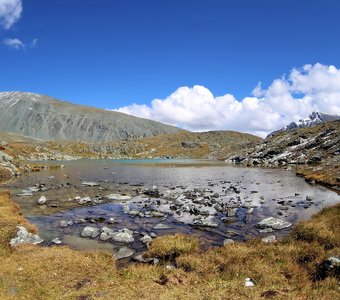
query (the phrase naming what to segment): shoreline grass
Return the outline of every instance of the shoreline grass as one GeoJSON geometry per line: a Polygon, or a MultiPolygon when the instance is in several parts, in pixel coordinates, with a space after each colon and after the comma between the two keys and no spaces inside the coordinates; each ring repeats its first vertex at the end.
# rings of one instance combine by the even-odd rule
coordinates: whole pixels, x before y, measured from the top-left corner
{"type": "Polygon", "coordinates": [[[201,253],[199,249],[199,241],[193,237],[180,235],[160,237],[154,240],[147,255],[164,259],[159,265],[132,264],[120,269],[116,268],[112,253],[95,251],[76,251],[64,246],[46,247],[23,245],[11,250],[8,240],[16,234],[16,225],[21,224],[33,232],[37,230],[21,216],[18,206],[13,203],[9,194],[2,192],[0,196],[0,299],[160,299],[336,299],[339,295],[339,279],[332,277],[317,281],[317,267],[323,260],[340,253],[340,204],[326,208],[307,221],[297,224],[282,242],[271,244],[265,244],[255,240],[244,243],[237,243],[218,248],[213,248],[201,253]],[[244,287],[245,277],[250,277],[255,282],[255,287],[244,287]],[[165,267],[169,259],[177,268],[169,270],[165,267]]]}

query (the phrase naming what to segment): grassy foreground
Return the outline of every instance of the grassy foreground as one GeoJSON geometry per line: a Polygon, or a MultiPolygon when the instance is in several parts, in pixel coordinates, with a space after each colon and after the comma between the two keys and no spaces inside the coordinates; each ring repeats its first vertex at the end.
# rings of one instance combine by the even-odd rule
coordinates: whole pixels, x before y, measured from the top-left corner
{"type": "Polygon", "coordinates": [[[148,255],[165,260],[175,261],[177,268],[169,270],[162,264],[155,266],[144,264],[131,265],[123,269],[117,269],[111,253],[105,252],[83,252],[72,250],[67,247],[55,247],[47,248],[25,245],[12,249],[8,245],[10,238],[16,234],[16,224],[22,224],[32,231],[36,230],[20,214],[18,207],[12,202],[8,193],[0,193],[0,299],[173,299],[330,299],[337,299],[339,295],[338,279],[330,277],[323,280],[317,280],[317,265],[331,255],[340,255],[340,205],[325,209],[308,221],[295,226],[291,234],[285,241],[275,244],[265,244],[258,241],[252,241],[245,243],[235,243],[201,253],[198,240],[192,237],[179,235],[156,238],[150,248],[148,255]],[[244,287],[245,277],[253,278],[255,287],[244,287]]]}

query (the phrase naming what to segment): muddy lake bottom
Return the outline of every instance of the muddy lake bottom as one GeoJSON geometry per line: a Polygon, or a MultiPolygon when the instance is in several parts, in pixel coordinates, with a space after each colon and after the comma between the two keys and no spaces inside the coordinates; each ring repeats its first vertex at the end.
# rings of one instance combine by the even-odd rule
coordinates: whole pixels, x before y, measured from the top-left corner
{"type": "Polygon", "coordinates": [[[51,245],[56,237],[65,245],[82,250],[104,249],[111,250],[115,253],[126,246],[137,254],[145,252],[147,245],[140,240],[145,236],[152,237],[181,233],[198,237],[202,242],[203,247],[221,246],[226,238],[241,241],[274,235],[279,239],[288,233],[291,227],[271,232],[260,232],[257,223],[270,216],[292,224],[308,218],[325,207],[339,202],[340,198],[337,193],[318,185],[310,185],[290,171],[279,169],[270,169],[235,167],[219,161],[195,160],[78,160],[61,162],[65,167],[60,169],[48,169],[22,177],[2,187],[11,191],[13,200],[19,204],[25,217],[38,227],[38,235],[44,239],[44,245],[51,245]],[[103,228],[107,228],[111,232],[117,232],[125,228],[131,230],[132,242],[115,241],[110,238],[101,241],[103,228]],[[86,226],[98,229],[98,235],[93,238],[80,236],[86,226]],[[37,203],[43,195],[48,200],[42,206],[37,203]]]}

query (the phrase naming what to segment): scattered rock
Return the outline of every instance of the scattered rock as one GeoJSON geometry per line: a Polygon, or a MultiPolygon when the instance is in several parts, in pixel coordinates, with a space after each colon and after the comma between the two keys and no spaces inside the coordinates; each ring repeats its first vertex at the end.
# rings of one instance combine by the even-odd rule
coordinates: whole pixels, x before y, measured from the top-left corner
{"type": "Polygon", "coordinates": [[[92,202],[91,198],[89,197],[84,197],[78,200],[78,203],[82,205],[87,204],[92,202]]]}
{"type": "Polygon", "coordinates": [[[269,217],[269,218],[264,219],[257,224],[257,227],[265,229],[266,228],[270,228],[274,229],[279,230],[290,227],[292,224],[288,222],[273,217],[269,217]]]}
{"type": "Polygon", "coordinates": [[[251,278],[246,278],[245,281],[245,286],[248,287],[254,287],[255,285],[251,278]]]}
{"type": "Polygon", "coordinates": [[[91,187],[100,186],[98,183],[94,182],[82,182],[83,187],[84,186],[88,186],[91,187]]]}
{"type": "Polygon", "coordinates": [[[100,230],[99,229],[94,227],[88,227],[90,226],[86,227],[85,227],[81,233],[81,236],[84,237],[88,237],[95,238],[100,234],[100,230]]]}
{"type": "Polygon", "coordinates": [[[106,196],[104,196],[110,200],[125,201],[131,200],[132,198],[131,196],[116,194],[110,194],[106,196]]]}
{"type": "Polygon", "coordinates": [[[155,230],[159,230],[170,229],[172,228],[164,224],[160,223],[158,224],[154,227],[155,230]]]}
{"type": "Polygon", "coordinates": [[[270,235],[270,236],[263,238],[262,237],[262,242],[265,243],[272,243],[276,242],[276,236],[274,235],[270,235]]]}
{"type": "Polygon", "coordinates": [[[224,247],[226,245],[234,244],[235,243],[234,240],[230,239],[225,239],[223,242],[224,247]]]}
{"type": "Polygon", "coordinates": [[[31,244],[39,244],[43,242],[43,239],[42,239],[37,235],[30,233],[28,231],[25,227],[21,226],[17,226],[18,232],[17,230],[17,235],[15,238],[11,239],[10,244],[12,247],[16,247],[17,245],[26,243],[31,244]]]}
{"type": "Polygon", "coordinates": [[[152,241],[152,237],[146,234],[146,235],[143,236],[140,240],[141,242],[146,244],[151,242],[152,241]]]}
{"type": "Polygon", "coordinates": [[[38,205],[42,205],[46,204],[47,200],[48,199],[44,196],[42,196],[38,199],[37,203],[38,205]]]}
{"type": "Polygon", "coordinates": [[[128,229],[125,228],[121,230],[112,234],[112,240],[118,242],[125,243],[129,243],[134,242],[133,233],[134,232],[128,229]]]}
{"type": "Polygon", "coordinates": [[[63,242],[58,238],[56,238],[52,240],[51,243],[58,245],[59,245],[63,242]]]}
{"type": "Polygon", "coordinates": [[[133,255],[135,251],[131,249],[126,247],[121,247],[123,248],[120,248],[118,252],[114,254],[114,255],[116,259],[117,260],[118,260],[129,257],[133,255]]]}

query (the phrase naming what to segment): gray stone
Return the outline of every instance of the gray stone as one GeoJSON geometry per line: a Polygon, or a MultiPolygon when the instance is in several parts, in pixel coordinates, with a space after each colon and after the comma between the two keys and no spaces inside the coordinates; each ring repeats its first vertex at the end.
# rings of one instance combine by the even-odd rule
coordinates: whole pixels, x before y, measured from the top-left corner
{"type": "Polygon", "coordinates": [[[84,237],[88,237],[95,238],[100,234],[100,230],[98,228],[87,226],[89,227],[85,227],[81,233],[81,236],[84,237]]]}
{"type": "Polygon", "coordinates": [[[62,241],[58,238],[56,238],[51,241],[54,245],[55,244],[58,245],[62,243],[62,241]]]}
{"type": "Polygon", "coordinates": [[[152,241],[152,237],[150,237],[150,236],[146,234],[146,235],[143,236],[140,240],[141,242],[146,244],[151,242],[152,241]]]}
{"type": "Polygon", "coordinates": [[[42,239],[37,235],[30,233],[28,231],[25,227],[21,226],[17,226],[18,232],[17,230],[17,235],[15,238],[11,239],[10,244],[12,247],[16,247],[17,245],[26,243],[31,244],[39,244],[43,242],[43,239],[42,239]]]}
{"type": "Polygon", "coordinates": [[[273,232],[273,229],[271,228],[267,228],[265,229],[259,230],[260,233],[269,233],[273,232]]]}
{"type": "Polygon", "coordinates": [[[84,197],[78,200],[78,203],[82,205],[87,204],[92,202],[91,198],[89,197],[84,197]]]}
{"type": "Polygon", "coordinates": [[[125,228],[121,230],[112,234],[112,240],[118,242],[125,243],[129,243],[134,242],[133,233],[134,232],[128,229],[125,228]]]}
{"type": "Polygon", "coordinates": [[[110,200],[124,201],[131,200],[132,198],[131,196],[116,194],[110,194],[104,197],[108,198],[110,200]]]}
{"type": "Polygon", "coordinates": [[[100,240],[105,241],[106,241],[112,238],[114,234],[114,230],[111,229],[106,227],[104,227],[100,230],[102,231],[100,235],[100,240]]]}
{"type": "Polygon", "coordinates": [[[172,228],[164,224],[160,223],[158,224],[153,228],[156,230],[170,229],[172,228]]]}
{"type": "Polygon", "coordinates": [[[272,243],[276,242],[276,236],[274,235],[270,235],[270,236],[263,238],[262,237],[262,242],[265,243],[272,243]]]}
{"type": "Polygon", "coordinates": [[[116,259],[117,260],[118,260],[129,257],[133,255],[135,251],[131,249],[126,247],[121,247],[123,248],[120,248],[118,252],[114,254],[114,255],[116,259]]]}
{"type": "Polygon", "coordinates": [[[82,182],[83,187],[84,186],[87,186],[92,187],[99,186],[99,184],[95,182],[82,182]]]}
{"type": "Polygon", "coordinates": [[[193,224],[198,226],[209,227],[218,227],[218,224],[210,220],[206,219],[198,219],[200,220],[195,220],[193,224]]]}
{"type": "Polygon", "coordinates": [[[235,243],[234,240],[230,239],[225,239],[223,242],[224,247],[226,245],[234,244],[235,243]]]}
{"type": "Polygon", "coordinates": [[[267,217],[269,218],[264,219],[257,224],[257,227],[262,228],[270,228],[278,230],[290,227],[292,224],[283,220],[272,217],[267,217]]]}

